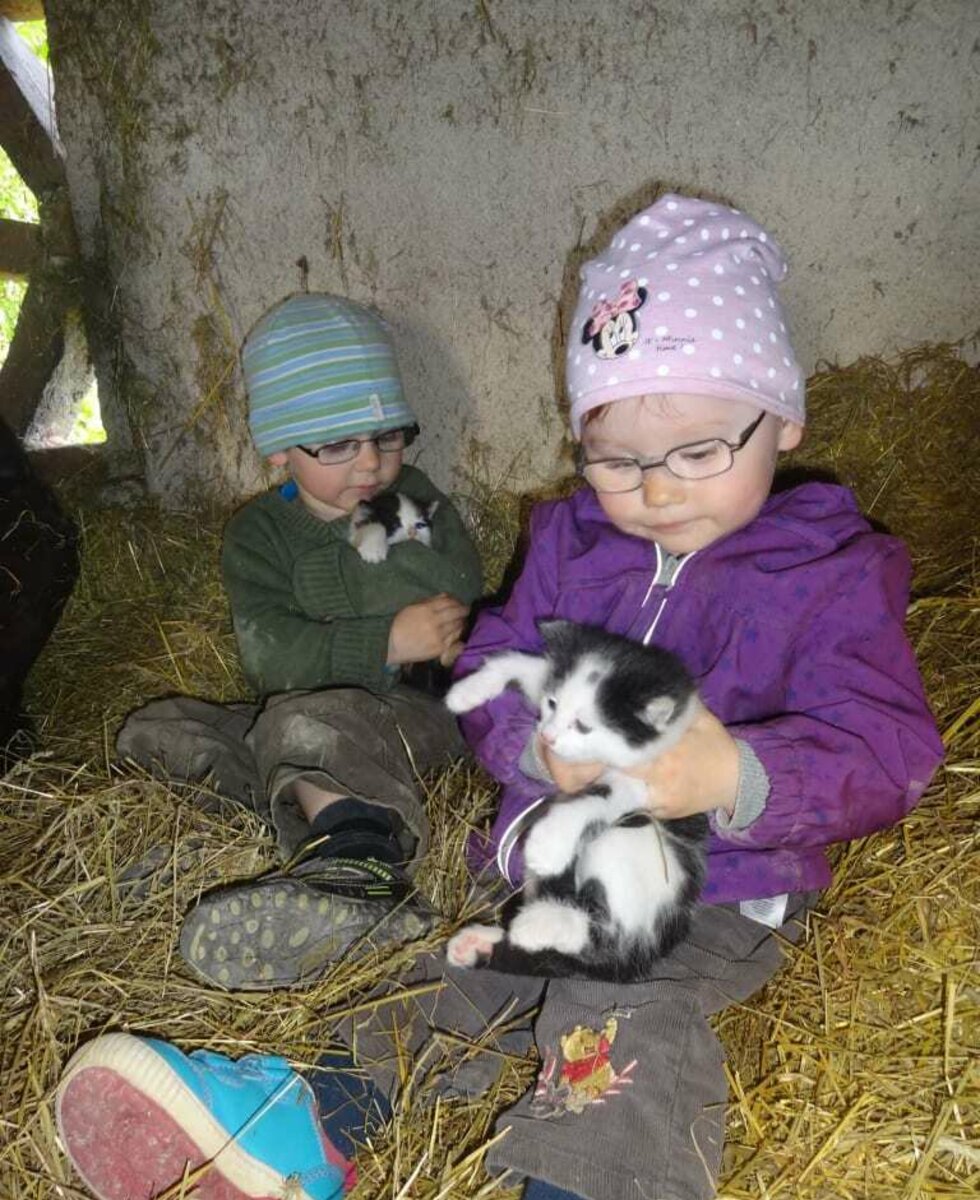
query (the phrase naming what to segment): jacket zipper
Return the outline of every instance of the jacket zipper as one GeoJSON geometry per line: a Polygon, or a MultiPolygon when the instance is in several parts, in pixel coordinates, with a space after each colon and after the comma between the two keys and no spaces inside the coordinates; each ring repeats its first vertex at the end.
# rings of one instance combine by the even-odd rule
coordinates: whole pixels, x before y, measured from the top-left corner
{"type": "Polygon", "coordinates": [[[511,855],[523,831],[528,817],[536,809],[550,797],[546,795],[539,798],[517,815],[500,837],[497,852],[497,862],[500,873],[514,887],[514,882],[511,878],[509,871],[511,855]]]}
{"type": "MultiPolygon", "coordinates": [[[[663,585],[665,590],[652,621],[642,639],[643,645],[648,645],[652,638],[671,591],[685,566],[695,555],[698,551],[693,551],[680,559],[669,582],[663,585]]],[[[663,566],[663,559],[661,549],[658,543],[654,543],[657,555],[656,571],[641,605],[641,610],[645,607],[659,579],[663,566]]]]}

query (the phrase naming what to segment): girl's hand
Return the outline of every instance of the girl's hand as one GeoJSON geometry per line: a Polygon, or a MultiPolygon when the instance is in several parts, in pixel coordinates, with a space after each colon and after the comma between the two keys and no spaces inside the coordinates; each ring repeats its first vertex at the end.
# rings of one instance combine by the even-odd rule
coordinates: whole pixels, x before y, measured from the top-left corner
{"type": "Polygon", "coordinates": [[[538,735],[537,744],[537,752],[560,791],[570,794],[576,793],[598,778],[605,768],[603,764],[592,762],[583,763],[567,761],[558,757],[538,735]]]}
{"type": "Polygon", "coordinates": [[[634,768],[627,773],[644,781],[648,790],[648,805],[656,817],[670,819],[721,809],[730,815],[734,809],[739,777],[739,759],[737,745],[723,724],[702,705],[678,744],[652,762],[634,768]]]}

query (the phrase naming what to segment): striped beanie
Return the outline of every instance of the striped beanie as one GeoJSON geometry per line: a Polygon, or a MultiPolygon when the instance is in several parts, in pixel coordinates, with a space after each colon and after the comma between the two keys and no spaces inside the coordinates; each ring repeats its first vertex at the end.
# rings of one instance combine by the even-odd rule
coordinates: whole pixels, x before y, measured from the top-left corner
{"type": "Polygon", "coordinates": [[[744,400],[799,424],[805,423],[804,377],[795,356],[777,288],[789,269],[779,245],[759,224],[735,208],[670,193],[631,219],[614,237],[605,252],[582,267],[579,297],[568,342],[566,379],[574,435],[579,438],[583,417],[592,409],[614,401],[646,394],[696,394],[744,400]]]}
{"type": "Polygon", "coordinates": [[[248,396],[250,433],[258,450],[264,457],[300,444],[322,444],[354,436],[412,425],[417,422],[404,397],[400,374],[388,327],[377,314],[346,298],[320,293],[293,295],[275,306],[252,328],[242,348],[242,364],[248,396]]]}

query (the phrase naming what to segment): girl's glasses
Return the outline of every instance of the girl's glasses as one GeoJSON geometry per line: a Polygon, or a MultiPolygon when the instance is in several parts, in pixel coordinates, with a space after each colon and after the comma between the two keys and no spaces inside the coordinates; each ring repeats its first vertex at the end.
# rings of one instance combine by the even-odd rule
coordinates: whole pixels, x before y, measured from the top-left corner
{"type": "Polygon", "coordinates": [[[385,431],[368,438],[353,438],[312,448],[300,445],[296,448],[315,459],[322,465],[338,465],[355,459],[360,452],[362,446],[368,442],[373,443],[379,453],[393,453],[404,449],[412,444],[420,432],[418,424],[385,431]]]}
{"type": "Polygon", "coordinates": [[[723,474],[732,468],[735,452],[743,448],[764,419],[766,413],[762,412],[742,433],[734,443],[719,438],[704,440],[675,447],[663,459],[645,462],[627,456],[581,463],[580,471],[595,491],[605,493],[622,493],[638,490],[642,485],[645,472],[663,466],[676,477],[687,480],[700,480],[723,474]]]}

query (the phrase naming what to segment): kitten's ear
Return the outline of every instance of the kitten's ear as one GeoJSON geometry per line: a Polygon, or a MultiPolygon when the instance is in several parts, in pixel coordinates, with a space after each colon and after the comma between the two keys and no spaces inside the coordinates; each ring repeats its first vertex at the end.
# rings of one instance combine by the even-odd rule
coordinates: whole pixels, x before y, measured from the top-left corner
{"type": "Polygon", "coordinates": [[[424,515],[430,522],[440,505],[440,499],[436,498],[424,507],[424,515]]]}
{"type": "Polygon", "coordinates": [[[551,620],[544,620],[537,622],[537,627],[548,650],[553,651],[565,639],[574,627],[572,622],[562,619],[555,619],[551,620]]]}
{"type": "Polygon", "coordinates": [[[673,700],[666,696],[660,696],[650,701],[644,711],[644,720],[661,735],[675,718],[677,706],[673,700]]]}

